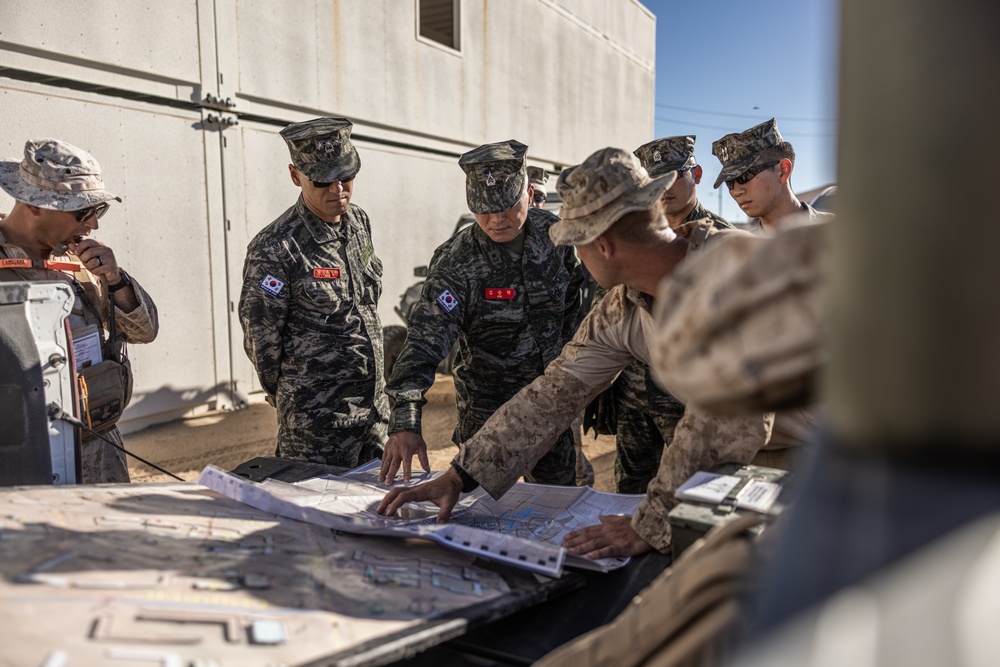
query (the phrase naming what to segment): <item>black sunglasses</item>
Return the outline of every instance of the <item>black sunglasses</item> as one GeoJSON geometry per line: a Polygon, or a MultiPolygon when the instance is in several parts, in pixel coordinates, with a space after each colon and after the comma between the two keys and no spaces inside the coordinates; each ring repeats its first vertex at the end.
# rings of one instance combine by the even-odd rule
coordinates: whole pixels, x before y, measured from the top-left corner
{"type": "Polygon", "coordinates": [[[103,203],[87,208],[75,212],[75,219],[81,223],[85,222],[95,216],[99,219],[109,210],[110,206],[108,202],[103,202],[103,203]]]}
{"type": "Polygon", "coordinates": [[[725,180],[728,190],[732,190],[737,183],[742,185],[747,183],[761,173],[779,164],[781,160],[772,161],[751,167],[740,176],[733,179],[725,180]]]}
{"type": "MultiPolygon", "coordinates": [[[[314,181],[310,179],[310,181],[313,187],[319,189],[325,189],[330,187],[333,183],[339,181],[323,182],[314,181]]],[[[342,179],[338,182],[345,183],[349,182],[354,179],[352,178],[348,179],[342,179]]]]}
{"type": "Polygon", "coordinates": [[[543,203],[547,201],[547,195],[543,193],[536,193],[533,197],[534,203],[543,203]]]}

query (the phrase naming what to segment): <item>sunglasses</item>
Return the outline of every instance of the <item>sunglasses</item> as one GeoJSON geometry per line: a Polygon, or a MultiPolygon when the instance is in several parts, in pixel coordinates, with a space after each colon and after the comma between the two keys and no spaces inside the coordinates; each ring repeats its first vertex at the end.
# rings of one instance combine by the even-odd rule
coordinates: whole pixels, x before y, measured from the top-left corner
{"type": "Polygon", "coordinates": [[[540,194],[535,194],[533,197],[533,202],[536,203],[543,203],[547,201],[547,197],[546,194],[540,194]]]}
{"type": "MultiPolygon", "coordinates": [[[[319,189],[325,189],[330,187],[334,183],[339,181],[324,182],[314,181],[310,179],[310,181],[313,187],[319,189]]],[[[349,179],[343,179],[338,182],[345,183],[350,182],[353,178],[349,179]]]]}
{"type": "Polygon", "coordinates": [[[109,210],[110,206],[108,202],[103,202],[103,203],[87,208],[75,212],[75,219],[81,223],[85,222],[95,216],[99,219],[109,210]]]}
{"type": "Polygon", "coordinates": [[[733,179],[725,180],[728,190],[732,190],[736,184],[746,184],[758,175],[780,163],[780,160],[776,160],[751,167],[740,176],[733,179]]]}

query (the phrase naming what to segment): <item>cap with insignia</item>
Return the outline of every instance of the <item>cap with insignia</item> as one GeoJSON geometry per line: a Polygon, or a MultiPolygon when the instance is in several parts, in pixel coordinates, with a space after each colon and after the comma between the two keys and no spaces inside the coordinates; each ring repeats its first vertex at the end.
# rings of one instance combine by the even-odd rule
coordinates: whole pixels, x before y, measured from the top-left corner
{"type": "Polygon", "coordinates": [[[528,179],[531,184],[544,186],[548,180],[548,175],[544,168],[536,166],[527,166],[527,175],[528,179]]]}
{"type": "Polygon", "coordinates": [[[527,146],[513,140],[484,145],[462,155],[458,161],[466,175],[467,204],[474,214],[485,214],[498,213],[511,208],[518,202],[525,187],[526,179],[525,158],[527,146]]]}
{"type": "Polygon", "coordinates": [[[742,132],[729,134],[714,142],[712,146],[712,152],[722,163],[723,167],[713,187],[718,188],[723,182],[737,178],[750,168],[764,149],[780,144],[784,141],[777,127],[776,122],[774,118],[742,132]]]}
{"type": "Polygon", "coordinates": [[[310,180],[323,183],[338,181],[349,181],[355,178],[360,169],[360,159],[350,138],[353,124],[345,118],[336,118],[324,117],[289,125],[280,132],[288,147],[293,165],[310,180]]]}
{"type": "Polygon", "coordinates": [[[695,141],[695,136],[674,136],[654,140],[639,147],[634,152],[650,176],[658,176],[670,171],[694,167],[697,163],[694,153],[695,141]]]}
{"type": "Polygon", "coordinates": [[[660,197],[676,181],[676,173],[672,171],[652,179],[636,156],[622,149],[609,147],[595,152],[580,165],[564,169],[558,177],[556,188],[562,201],[560,215],[561,221],[549,227],[549,235],[555,245],[585,245],[595,240],[624,215],[631,212],[651,209],[660,197]]]}

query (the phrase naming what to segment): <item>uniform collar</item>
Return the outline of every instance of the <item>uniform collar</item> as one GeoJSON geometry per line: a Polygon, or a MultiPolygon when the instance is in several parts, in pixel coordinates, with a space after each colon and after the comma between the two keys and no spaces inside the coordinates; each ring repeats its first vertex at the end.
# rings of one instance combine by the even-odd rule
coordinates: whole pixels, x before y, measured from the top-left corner
{"type": "Polygon", "coordinates": [[[339,223],[328,223],[317,217],[306,205],[300,193],[296,206],[297,213],[312,237],[319,244],[337,241],[343,239],[351,222],[351,212],[350,205],[339,223]]]}

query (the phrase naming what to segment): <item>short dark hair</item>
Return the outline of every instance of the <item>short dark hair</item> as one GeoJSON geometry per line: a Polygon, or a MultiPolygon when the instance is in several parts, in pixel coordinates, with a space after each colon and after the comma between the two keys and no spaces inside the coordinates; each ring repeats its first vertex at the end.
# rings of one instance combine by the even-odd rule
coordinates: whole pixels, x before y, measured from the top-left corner
{"type": "Polygon", "coordinates": [[[765,148],[759,155],[756,162],[760,164],[776,160],[789,159],[794,165],[795,159],[795,152],[790,142],[783,141],[775,145],[765,148]]]}
{"type": "Polygon", "coordinates": [[[633,211],[625,214],[621,217],[609,228],[608,232],[614,233],[616,237],[628,243],[636,244],[648,242],[654,239],[661,228],[669,225],[662,213],[662,200],[658,198],[651,208],[642,210],[633,211]],[[658,220],[662,224],[655,224],[658,220]]]}

